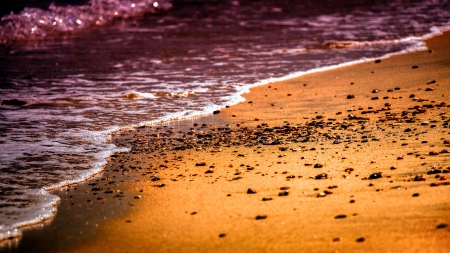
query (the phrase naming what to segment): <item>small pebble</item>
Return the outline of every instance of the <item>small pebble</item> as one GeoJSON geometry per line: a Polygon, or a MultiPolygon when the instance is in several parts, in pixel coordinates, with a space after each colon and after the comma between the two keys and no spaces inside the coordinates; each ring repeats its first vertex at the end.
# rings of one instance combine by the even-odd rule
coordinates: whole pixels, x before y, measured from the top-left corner
{"type": "Polygon", "coordinates": [[[283,191],[279,193],[279,196],[288,196],[289,194],[289,192],[287,191],[283,191]]]}
{"type": "Polygon", "coordinates": [[[326,179],[328,178],[328,175],[326,173],[323,173],[316,175],[315,179],[317,180],[326,179]]]}
{"type": "Polygon", "coordinates": [[[267,215],[259,215],[255,217],[256,220],[260,220],[268,218],[267,217],[267,215]]]}
{"type": "Polygon", "coordinates": [[[376,179],[382,178],[381,172],[377,173],[374,173],[369,176],[369,179],[373,179],[371,180],[376,179]]]}
{"type": "Polygon", "coordinates": [[[343,214],[339,215],[338,215],[333,218],[337,219],[342,219],[347,218],[347,215],[343,214]]]}
{"type": "Polygon", "coordinates": [[[359,237],[361,238],[357,238],[356,241],[357,242],[364,242],[365,240],[365,238],[363,237],[359,237]]]}
{"type": "Polygon", "coordinates": [[[248,188],[247,193],[248,194],[255,194],[258,193],[254,190],[250,188],[248,188]]]}
{"type": "Polygon", "coordinates": [[[447,224],[443,223],[442,223],[438,225],[437,224],[436,229],[441,229],[446,228],[449,226],[447,224]]]}

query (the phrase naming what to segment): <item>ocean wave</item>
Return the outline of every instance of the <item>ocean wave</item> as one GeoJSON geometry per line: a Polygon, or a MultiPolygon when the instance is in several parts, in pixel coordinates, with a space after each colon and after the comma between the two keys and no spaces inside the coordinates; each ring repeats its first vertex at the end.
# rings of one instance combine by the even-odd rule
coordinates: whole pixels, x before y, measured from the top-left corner
{"type": "Polygon", "coordinates": [[[126,0],[90,0],[88,4],[79,6],[68,6],[62,7],[51,4],[47,10],[36,8],[26,8],[18,14],[10,14],[3,17],[0,22],[0,44],[6,44],[18,41],[41,40],[53,35],[58,35],[76,32],[93,27],[105,25],[116,19],[124,19],[142,16],[145,14],[155,14],[160,12],[169,10],[173,5],[167,0],[138,0],[134,1],[126,0]]]}

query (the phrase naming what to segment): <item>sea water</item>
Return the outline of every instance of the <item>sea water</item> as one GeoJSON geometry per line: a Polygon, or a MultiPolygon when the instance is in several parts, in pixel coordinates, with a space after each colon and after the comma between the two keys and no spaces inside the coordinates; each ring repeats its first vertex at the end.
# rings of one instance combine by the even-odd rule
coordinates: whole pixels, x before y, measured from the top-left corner
{"type": "Polygon", "coordinates": [[[450,27],[450,3],[446,1],[339,1],[309,0],[302,1],[280,0],[276,1],[160,0],[64,0],[53,2],[27,0],[14,5],[1,6],[0,38],[0,239],[21,235],[19,227],[51,218],[57,210],[58,197],[49,194],[46,190],[80,181],[101,170],[110,154],[122,151],[109,142],[111,133],[124,128],[144,124],[163,124],[168,121],[211,113],[215,110],[243,101],[241,95],[251,87],[312,72],[387,56],[393,54],[426,49],[421,39],[438,34],[450,27]]]}

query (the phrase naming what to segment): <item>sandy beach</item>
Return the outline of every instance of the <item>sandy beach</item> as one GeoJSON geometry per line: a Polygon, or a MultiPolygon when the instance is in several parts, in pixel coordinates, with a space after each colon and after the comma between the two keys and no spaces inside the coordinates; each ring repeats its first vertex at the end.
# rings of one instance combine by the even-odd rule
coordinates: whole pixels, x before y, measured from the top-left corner
{"type": "Polygon", "coordinates": [[[145,126],[115,134],[113,142],[120,146],[131,147],[131,152],[117,154],[110,158],[104,172],[89,181],[53,191],[62,198],[55,218],[41,225],[26,229],[22,238],[5,242],[2,249],[12,252],[119,252],[450,252],[450,33],[445,33],[425,41],[429,50],[410,53],[312,74],[255,88],[245,95],[245,102],[226,108],[212,115],[158,126],[145,126]]]}

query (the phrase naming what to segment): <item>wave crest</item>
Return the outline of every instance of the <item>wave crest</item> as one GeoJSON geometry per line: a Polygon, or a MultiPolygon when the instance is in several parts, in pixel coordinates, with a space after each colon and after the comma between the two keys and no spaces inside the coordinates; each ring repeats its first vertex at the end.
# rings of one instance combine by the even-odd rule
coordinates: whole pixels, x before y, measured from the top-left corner
{"type": "Polygon", "coordinates": [[[153,14],[170,9],[173,5],[167,0],[138,0],[134,1],[124,0],[90,0],[88,4],[79,6],[68,6],[62,7],[51,4],[48,10],[36,8],[26,8],[18,14],[10,14],[3,17],[0,22],[0,44],[6,44],[17,41],[38,40],[46,38],[50,35],[70,33],[97,26],[101,26],[109,23],[115,19],[124,19],[141,16],[149,13],[153,14]]]}

